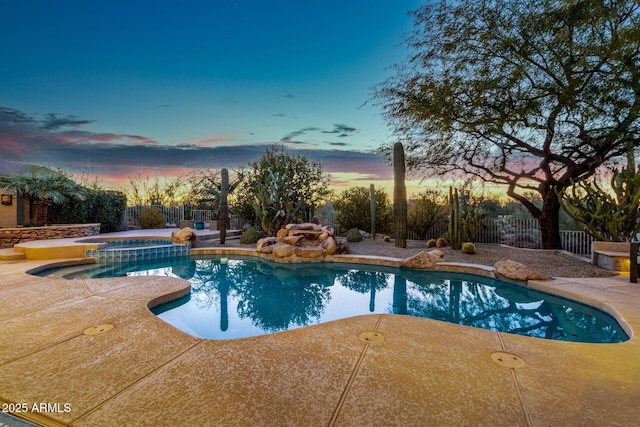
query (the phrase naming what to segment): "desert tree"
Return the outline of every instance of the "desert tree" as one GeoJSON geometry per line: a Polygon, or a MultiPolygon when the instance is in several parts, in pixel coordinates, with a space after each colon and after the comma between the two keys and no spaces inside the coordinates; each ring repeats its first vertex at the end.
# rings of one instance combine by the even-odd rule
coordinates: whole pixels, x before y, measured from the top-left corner
{"type": "MultiPolygon", "coordinates": [[[[560,194],[570,185],[593,176],[601,166],[618,160],[624,162],[628,152],[636,150],[640,144],[640,3],[636,0],[535,0],[491,0],[466,2],[433,0],[414,11],[415,29],[406,37],[411,54],[405,62],[397,65],[395,74],[374,89],[374,99],[382,108],[384,116],[403,140],[409,168],[430,175],[465,174],[504,186],[508,195],[522,203],[540,223],[544,248],[561,247],[559,228],[560,194]],[[522,195],[527,192],[539,193],[543,203],[539,207],[522,195]]],[[[392,146],[384,146],[383,150],[390,154],[392,146]]]]}

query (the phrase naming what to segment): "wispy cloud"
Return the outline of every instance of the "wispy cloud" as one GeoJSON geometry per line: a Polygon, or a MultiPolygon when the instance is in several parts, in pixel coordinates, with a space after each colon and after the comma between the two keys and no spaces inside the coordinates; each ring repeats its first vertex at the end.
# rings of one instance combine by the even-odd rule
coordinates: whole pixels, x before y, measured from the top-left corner
{"type": "Polygon", "coordinates": [[[283,143],[301,144],[304,141],[299,141],[298,138],[311,132],[321,130],[316,127],[307,127],[300,130],[292,132],[282,138],[281,138],[280,142],[283,143]]]}
{"type": "MultiPolygon", "coordinates": [[[[339,138],[343,138],[351,136],[357,132],[357,128],[342,124],[335,124],[332,129],[324,129],[317,127],[307,127],[297,131],[291,132],[280,140],[281,143],[301,144],[309,141],[304,141],[299,138],[304,136],[309,136],[313,139],[312,133],[317,132],[324,134],[332,134],[339,138]]],[[[329,143],[332,145],[340,145],[335,143],[329,143]]]]}
{"type": "Polygon", "coordinates": [[[321,132],[328,134],[339,134],[340,137],[344,137],[349,136],[354,133],[357,132],[357,129],[343,124],[335,124],[334,129],[330,130],[324,130],[321,132]]]}

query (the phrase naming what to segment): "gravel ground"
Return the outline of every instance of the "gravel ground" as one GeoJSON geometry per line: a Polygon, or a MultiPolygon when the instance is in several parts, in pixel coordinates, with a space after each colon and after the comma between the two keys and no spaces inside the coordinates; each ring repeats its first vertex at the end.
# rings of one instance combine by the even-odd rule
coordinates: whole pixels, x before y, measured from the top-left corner
{"type": "MultiPolygon", "coordinates": [[[[476,254],[471,255],[465,254],[460,250],[453,250],[449,247],[440,249],[445,253],[444,262],[460,262],[493,266],[498,260],[512,260],[524,264],[538,272],[551,277],[609,277],[617,274],[614,272],[600,268],[591,264],[589,259],[575,256],[568,253],[550,250],[542,250],[522,249],[493,244],[476,244],[476,254]]],[[[380,239],[373,240],[365,239],[361,242],[349,243],[351,254],[386,256],[397,258],[404,258],[414,255],[420,251],[427,250],[425,241],[407,241],[407,248],[396,248],[393,241],[388,243],[380,239]]],[[[255,245],[243,245],[236,239],[226,241],[225,246],[255,247],[255,245]]]]}
{"type": "MultiPolygon", "coordinates": [[[[526,265],[534,270],[551,277],[610,277],[617,273],[592,265],[590,259],[575,256],[565,252],[546,250],[523,249],[494,244],[476,244],[476,254],[466,254],[459,250],[454,250],[449,247],[440,249],[445,253],[444,260],[448,262],[461,262],[493,266],[497,261],[509,259],[526,265]]],[[[407,248],[396,248],[393,242],[387,243],[381,240],[374,240],[366,239],[361,242],[350,243],[351,253],[373,255],[382,255],[400,258],[408,257],[422,250],[427,250],[425,242],[417,241],[407,241],[407,248]]]]}

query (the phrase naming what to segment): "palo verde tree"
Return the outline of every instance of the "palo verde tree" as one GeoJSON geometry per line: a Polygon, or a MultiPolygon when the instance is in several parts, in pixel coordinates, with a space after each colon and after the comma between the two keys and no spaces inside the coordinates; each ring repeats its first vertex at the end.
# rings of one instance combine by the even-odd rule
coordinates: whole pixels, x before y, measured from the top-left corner
{"type": "MultiPolygon", "coordinates": [[[[600,166],[624,157],[629,147],[636,150],[640,144],[640,4],[637,0],[491,0],[466,2],[433,0],[413,12],[416,30],[406,39],[412,52],[407,61],[399,65],[395,74],[376,88],[374,95],[384,115],[403,139],[409,167],[433,175],[465,173],[483,180],[504,185],[508,195],[522,203],[540,223],[543,247],[560,248],[559,220],[560,202],[557,195],[569,186],[594,175],[600,166]],[[528,191],[540,194],[542,205],[537,206],[521,194],[528,191]]],[[[383,147],[390,154],[391,146],[383,147]]]]}
{"type": "MultiPolygon", "coordinates": [[[[340,229],[343,233],[352,228],[356,228],[359,230],[367,230],[371,225],[371,188],[359,187],[351,187],[343,191],[333,202],[333,207],[337,211],[336,218],[340,229]]],[[[381,188],[374,188],[375,210],[375,230],[382,233],[389,232],[393,227],[393,212],[389,204],[389,198],[385,190],[381,188]]]]}
{"type": "Polygon", "coordinates": [[[446,208],[447,200],[446,196],[438,189],[427,189],[415,195],[411,199],[411,207],[408,211],[407,218],[407,223],[408,229],[416,233],[419,238],[426,239],[429,230],[437,223],[445,219],[447,212],[446,208]]]}

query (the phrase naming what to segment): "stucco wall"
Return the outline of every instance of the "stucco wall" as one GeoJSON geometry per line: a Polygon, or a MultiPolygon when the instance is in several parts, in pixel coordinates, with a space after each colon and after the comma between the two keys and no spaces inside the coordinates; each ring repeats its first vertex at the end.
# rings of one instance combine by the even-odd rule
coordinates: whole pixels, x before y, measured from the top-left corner
{"type": "Polygon", "coordinates": [[[17,193],[4,189],[0,189],[0,194],[5,195],[11,195],[12,197],[11,205],[6,205],[0,204],[0,228],[12,227],[16,227],[29,221],[30,215],[30,199],[15,194],[17,193]]]}
{"type": "Polygon", "coordinates": [[[94,223],[92,224],[66,225],[57,225],[42,227],[29,227],[7,228],[0,228],[0,248],[10,248],[19,243],[36,240],[83,237],[99,234],[100,228],[100,224],[94,223]]]}
{"type": "Polygon", "coordinates": [[[0,204],[0,227],[15,227],[17,224],[17,199],[15,193],[4,189],[0,189],[0,193],[4,195],[5,194],[12,196],[12,205],[4,205],[0,204]]]}

